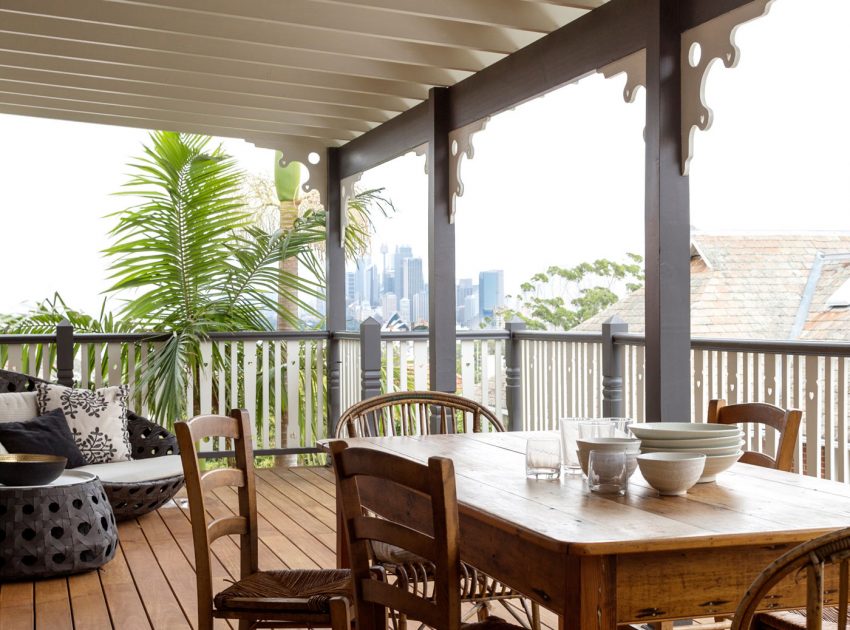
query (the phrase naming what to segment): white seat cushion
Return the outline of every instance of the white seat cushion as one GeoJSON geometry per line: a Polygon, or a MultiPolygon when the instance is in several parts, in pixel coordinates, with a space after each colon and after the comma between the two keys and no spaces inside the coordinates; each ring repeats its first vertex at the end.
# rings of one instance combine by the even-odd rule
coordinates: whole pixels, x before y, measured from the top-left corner
{"type": "MultiPolygon", "coordinates": [[[[0,422],[19,422],[31,420],[39,416],[37,409],[35,392],[13,392],[0,394],[0,422]]],[[[7,454],[6,450],[0,443],[0,454],[7,454]]]]}
{"type": "Polygon", "coordinates": [[[88,465],[76,468],[73,470],[89,472],[98,476],[102,482],[125,483],[134,483],[168,478],[183,473],[180,455],[168,455],[164,456],[137,460],[88,465]]]}

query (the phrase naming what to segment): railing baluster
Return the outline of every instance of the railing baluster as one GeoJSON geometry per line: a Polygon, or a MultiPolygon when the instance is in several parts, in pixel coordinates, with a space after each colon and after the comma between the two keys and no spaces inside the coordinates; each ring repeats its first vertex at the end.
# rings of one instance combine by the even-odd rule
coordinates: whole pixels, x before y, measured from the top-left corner
{"type": "Polygon", "coordinates": [[[310,445],[315,443],[316,436],[316,432],[313,427],[313,389],[312,366],[313,356],[311,343],[308,341],[301,344],[304,351],[304,363],[302,377],[304,384],[304,445],[310,445]]]}
{"type": "Polygon", "coordinates": [[[428,387],[428,342],[414,341],[414,385],[416,390],[426,390],[428,387]]]}
{"type": "Polygon", "coordinates": [[[490,377],[489,373],[490,357],[490,344],[489,340],[485,339],[480,341],[481,355],[481,399],[480,401],[483,406],[490,407],[489,400],[490,377]]]}
{"type": "Polygon", "coordinates": [[[286,355],[287,413],[288,422],[286,446],[295,447],[300,446],[300,439],[301,435],[299,419],[299,367],[300,363],[299,356],[299,342],[286,340],[286,355]]]}
{"type": "MultiPolygon", "coordinates": [[[[819,385],[818,380],[819,364],[819,357],[808,355],[805,359],[805,382],[803,392],[805,398],[806,438],[807,445],[806,452],[806,466],[805,471],[807,475],[820,478],[822,461],[821,452],[821,434],[819,385]]],[[[795,356],[795,360],[799,358],[795,356]]]]}
{"type": "Polygon", "coordinates": [[[461,383],[463,396],[469,398],[474,398],[474,376],[475,372],[474,355],[475,350],[474,345],[474,341],[465,339],[460,341],[461,347],[461,383]]]}
{"type": "Polygon", "coordinates": [[[835,462],[834,438],[833,391],[833,362],[831,357],[824,357],[823,362],[823,372],[824,376],[823,391],[823,403],[822,405],[823,413],[824,457],[824,478],[835,479],[834,461],[835,462]]]}
{"type": "Polygon", "coordinates": [[[261,401],[259,414],[262,424],[262,436],[261,434],[263,448],[269,448],[270,442],[269,409],[270,410],[269,400],[270,384],[269,341],[263,340],[261,343],[261,365],[260,369],[262,381],[261,384],[261,401]]]}
{"type": "Polygon", "coordinates": [[[848,368],[847,370],[848,359],[844,357],[838,357],[837,376],[836,416],[837,418],[837,439],[839,450],[838,469],[837,480],[844,482],[848,481],[848,421],[847,413],[848,409],[847,405],[848,389],[848,368]]]}
{"type": "Polygon", "coordinates": [[[315,344],[316,352],[316,366],[317,376],[316,381],[317,385],[316,390],[316,426],[317,430],[316,437],[319,439],[329,437],[328,426],[328,416],[326,415],[324,378],[324,368],[326,359],[325,346],[323,340],[317,340],[315,344]]]}
{"type": "Polygon", "coordinates": [[[273,385],[274,403],[273,407],[274,433],[274,444],[275,448],[282,448],[283,440],[282,412],[283,406],[283,401],[281,385],[282,371],[281,357],[282,351],[282,343],[278,341],[273,342],[269,342],[273,357],[274,374],[273,385]]]}
{"type": "Polygon", "coordinates": [[[258,417],[257,413],[256,396],[256,379],[257,347],[255,341],[243,341],[243,363],[244,385],[244,408],[248,411],[250,419],[253,424],[252,433],[256,442],[256,425],[258,417]]]}

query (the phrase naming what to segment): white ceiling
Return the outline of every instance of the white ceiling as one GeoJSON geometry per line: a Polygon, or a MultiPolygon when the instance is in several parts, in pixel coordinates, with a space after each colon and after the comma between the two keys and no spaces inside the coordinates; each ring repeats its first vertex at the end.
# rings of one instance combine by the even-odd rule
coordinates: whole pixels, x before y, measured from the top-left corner
{"type": "Polygon", "coordinates": [[[337,147],[424,100],[430,87],[452,85],[607,1],[595,0],[0,0],[0,112],[68,120],[239,137],[264,147],[280,148],[297,139],[337,147]]]}

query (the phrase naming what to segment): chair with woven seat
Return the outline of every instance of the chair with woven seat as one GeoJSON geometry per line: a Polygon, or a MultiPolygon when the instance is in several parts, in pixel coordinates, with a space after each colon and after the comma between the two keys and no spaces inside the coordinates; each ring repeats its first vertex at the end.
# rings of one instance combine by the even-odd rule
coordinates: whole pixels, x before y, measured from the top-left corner
{"type": "Polygon", "coordinates": [[[792,467],[795,448],[798,437],[802,414],[799,409],[785,409],[766,403],[751,403],[727,405],[725,400],[718,399],[709,401],[707,420],[710,423],[731,424],[750,423],[762,424],[773,428],[778,432],[779,440],[775,458],[763,453],[751,451],[745,451],[740,460],[741,462],[790,472],[792,467]]]}
{"type": "MultiPolygon", "coordinates": [[[[843,630],[847,627],[848,598],[850,586],[850,528],[829,533],[797,546],[783,554],[762,571],[749,588],[738,606],[732,624],[732,630],[748,630],[752,628],[778,630],[811,630],[825,628],[839,628],[843,630]],[[758,613],[758,608],[765,608],[763,601],[783,578],[798,582],[805,581],[807,597],[806,609],[758,613]],[[825,589],[824,585],[826,572],[838,568],[838,591],[825,589]]],[[[781,597],[773,595],[770,600],[769,608],[783,608],[781,597]]]]}
{"type": "Polygon", "coordinates": [[[453,464],[448,458],[430,457],[426,466],[389,453],[362,448],[351,448],[341,439],[330,444],[351,566],[356,627],[360,630],[384,627],[388,608],[438,630],[522,630],[517,626],[495,617],[474,624],[461,624],[461,594],[456,586],[461,578],[459,520],[453,464]],[[377,542],[410,552],[428,564],[429,583],[403,584],[398,581],[391,584],[385,579],[381,565],[373,565],[372,548],[377,542]],[[413,497],[422,511],[417,510],[416,529],[390,519],[375,515],[364,508],[361,496],[364,482],[368,484],[371,492],[385,494],[398,490],[413,497]]]}
{"type": "MultiPolygon", "coordinates": [[[[505,426],[489,409],[474,401],[454,394],[431,391],[403,391],[381,395],[356,403],[342,414],[336,426],[337,438],[461,433],[504,432],[505,426]]],[[[480,621],[489,615],[488,602],[499,602],[513,618],[535,630],[541,630],[539,606],[511,588],[463,562],[461,569],[460,589],[462,601],[472,603],[480,621]],[[511,600],[517,602],[523,612],[522,617],[510,604],[511,600]]],[[[405,583],[410,583],[414,576],[427,575],[426,566],[415,554],[393,548],[389,545],[374,544],[373,556],[382,563],[387,573],[405,583]]],[[[403,617],[400,624],[403,630],[404,622],[403,617]]]]}
{"type": "Polygon", "coordinates": [[[350,630],[349,611],[351,584],[349,571],[334,569],[260,571],[258,567],[257,515],[251,425],[247,410],[233,410],[229,416],[208,415],[175,424],[183,464],[192,525],[198,598],[198,630],[212,630],[214,618],[239,620],[239,630],[258,627],[330,627],[336,630],[350,630]],[[227,535],[240,535],[240,579],[213,597],[210,546],[214,540],[227,535]],[[215,469],[201,474],[196,447],[197,442],[210,437],[222,437],[232,440],[235,452],[235,467],[215,469]],[[236,487],[238,495],[238,514],[209,521],[204,495],[218,487],[236,487]]]}

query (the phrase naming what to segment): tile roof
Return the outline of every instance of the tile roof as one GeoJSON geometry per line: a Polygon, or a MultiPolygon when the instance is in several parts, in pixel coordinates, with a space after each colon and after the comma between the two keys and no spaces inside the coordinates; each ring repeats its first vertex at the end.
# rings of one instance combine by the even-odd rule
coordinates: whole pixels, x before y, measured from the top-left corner
{"type": "MultiPolygon", "coordinates": [[[[845,341],[850,340],[850,308],[828,308],[826,302],[850,276],[850,234],[776,234],[693,234],[692,239],[691,280],[691,335],[697,337],[768,339],[791,339],[845,341]]],[[[644,290],[639,289],[577,327],[576,331],[597,331],[604,320],[615,314],[628,323],[630,332],[644,332],[644,290]]]]}

